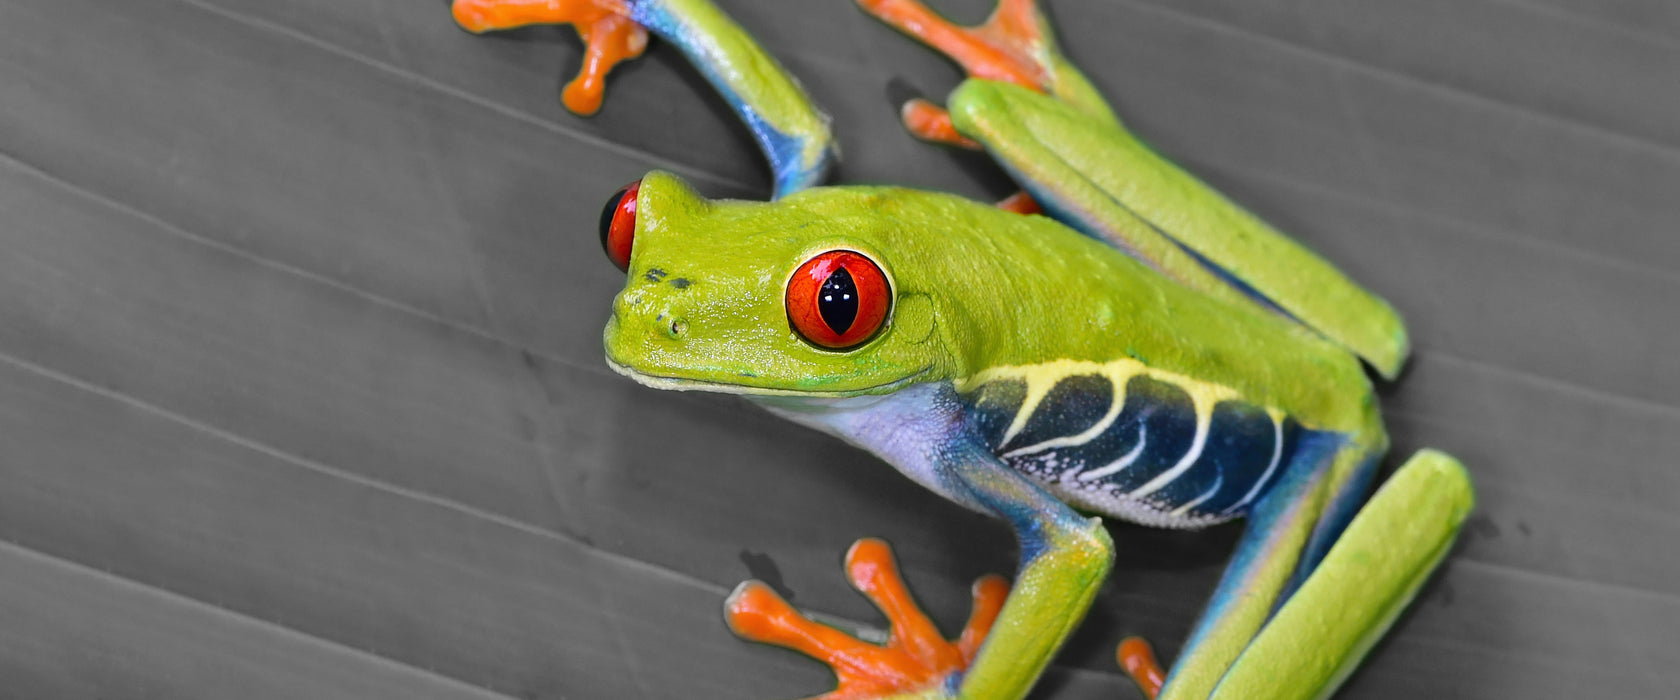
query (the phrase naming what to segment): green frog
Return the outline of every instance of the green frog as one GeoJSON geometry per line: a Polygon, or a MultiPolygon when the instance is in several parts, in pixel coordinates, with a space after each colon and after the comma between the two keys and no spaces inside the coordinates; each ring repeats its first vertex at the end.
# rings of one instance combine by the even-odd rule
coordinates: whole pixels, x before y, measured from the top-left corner
{"type": "MultiPolygon", "coordinates": [[[[868,644],[802,617],[761,583],[745,583],[726,601],[727,622],[745,638],[795,648],[832,665],[839,687],[822,698],[1022,698],[1085,613],[1111,566],[1113,545],[1100,516],[1166,528],[1197,528],[1244,517],[1248,526],[1212,599],[1170,672],[1162,672],[1140,640],[1122,642],[1117,657],[1149,696],[1165,698],[1322,698],[1334,692],[1446,554],[1475,500],[1464,467],[1447,454],[1425,449],[1409,458],[1369,501],[1364,498],[1388,443],[1367,370],[1391,380],[1404,364],[1409,342],[1397,312],[1326,262],[1152,151],[1127,130],[1089,81],[1057,51],[1048,23],[1031,0],[1002,0],[987,23],[956,27],[914,0],[859,0],[865,11],[953,56],[971,75],[941,107],[920,99],[905,106],[905,124],[924,139],[988,151],[1026,190],[999,206],[942,193],[883,186],[819,187],[835,153],[826,120],[794,81],[728,17],[704,0],[456,0],[456,19],[478,32],[536,22],[576,22],[596,59],[638,54],[649,30],[677,45],[741,114],[769,158],[777,186],[773,202],[709,200],[672,174],[653,172],[612,196],[599,221],[602,247],[627,276],[603,336],[611,369],[651,388],[731,393],[872,452],[916,482],[962,505],[1007,520],[1020,542],[1020,562],[1012,588],[993,576],[976,582],[974,612],[959,638],[948,641],[916,607],[884,542],[862,539],[846,556],[847,575],[893,623],[887,645],[868,644]]],[[[597,105],[608,60],[591,60],[582,78],[597,105]]]]}

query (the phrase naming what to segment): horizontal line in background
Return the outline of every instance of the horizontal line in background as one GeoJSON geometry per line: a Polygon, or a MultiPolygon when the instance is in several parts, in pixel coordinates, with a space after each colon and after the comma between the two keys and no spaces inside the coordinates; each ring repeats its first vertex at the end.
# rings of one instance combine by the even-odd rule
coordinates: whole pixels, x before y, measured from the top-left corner
{"type": "Polygon", "coordinates": [[[229,10],[200,0],[174,0],[237,23],[303,43],[327,53],[349,59],[377,70],[523,123],[574,139],[581,142],[695,179],[707,181],[746,191],[758,190],[754,185],[689,165],[675,162],[649,151],[633,147],[570,128],[560,123],[545,120],[513,107],[449,85],[421,74],[406,70],[371,57],[336,45],[281,24],[229,10]]]}
{"type": "Polygon", "coordinates": [[[158,597],[170,603],[186,606],[213,616],[256,628],[265,634],[272,634],[302,641],[345,655],[398,669],[441,684],[470,692],[480,697],[513,700],[511,696],[372,652],[348,646],[267,620],[251,616],[202,600],[181,595],[165,589],[59,557],[0,537],[0,550],[25,559],[33,560],[44,566],[65,569],[115,587],[158,597]]]}

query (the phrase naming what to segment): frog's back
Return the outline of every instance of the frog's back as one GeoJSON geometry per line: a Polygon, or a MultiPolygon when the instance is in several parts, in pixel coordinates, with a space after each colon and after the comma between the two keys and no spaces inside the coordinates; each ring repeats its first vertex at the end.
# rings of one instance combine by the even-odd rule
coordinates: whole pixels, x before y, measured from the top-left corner
{"type": "Polygon", "coordinates": [[[1189,290],[1119,251],[1043,217],[1021,216],[948,195],[903,191],[862,190],[880,198],[866,203],[872,215],[862,222],[834,220],[876,251],[886,251],[900,298],[925,297],[936,307],[944,360],[928,379],[949,379],[966,386],[1010,368],[1077,363],[1143,368],[1157,379],[1172,378],[1290,416],[1310,427],[1334,431],[1362,428],[1370,386],[1356,357],[1293,321],[1250,304],[1236,305],[1189,290]]]}
{"type": "Polygon", "coordinates": [[[1302,442],[1335,441],[1376,424],[1369,382],[1354,355],[1285,317],[1201,295],[1180,285],[1118,251],[1043,219],[982,211],[961,211],[982,220],[968,226],[958,211],[949,207],[938,246],[917,267],[935,272],[928,280],[907,281],[906,287],[924,287],[937,301],[946,342],[964,365],[950,377],[966,406],[970,427],[1004,463],[1038,481],[1063,500],[1091,511],[1155,526],[1196,527],[1240,517],[1278,480],[1302,442]]]}
{"type": "Polygon", "coordinates": [[[1302,444],[1341,440],[1377,425],[1370,386],[1357,357],[1299,324],[1249,303],[1234,304],[1189,289],[1117,250],[1043,217],[1021,216],[949,195],[885,188],[846,188],[798,194],[788,202],[813,208],[824,229],[808,235],[865,250],[891,271],[900,303],[927,303],[936,319],[929,341],[942,346],[916,381],[951,382],[964,404],[969,430],[1005,463],[1034,479],[1060,498],[1084,509],[1151,525],[1192,528],[1242,516],[1280,478],[1302,444]]]}

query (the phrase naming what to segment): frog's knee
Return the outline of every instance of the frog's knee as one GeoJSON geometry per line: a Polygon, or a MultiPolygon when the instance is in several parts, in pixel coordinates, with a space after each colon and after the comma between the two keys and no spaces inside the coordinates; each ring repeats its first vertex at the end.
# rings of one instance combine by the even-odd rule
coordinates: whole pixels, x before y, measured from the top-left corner
{"type": "Polygon", "coordinates": [[[1115,550],[1112,538],[1104,527],[1100,518],[1073,517],[1050,533],[1038,552],[1029,548],[1024,554],[1029,562],[1041,556],[1049,556],[1057,560],[1059,564],[1097,573],[1106,573],[1112,565],[1115,550]]]}

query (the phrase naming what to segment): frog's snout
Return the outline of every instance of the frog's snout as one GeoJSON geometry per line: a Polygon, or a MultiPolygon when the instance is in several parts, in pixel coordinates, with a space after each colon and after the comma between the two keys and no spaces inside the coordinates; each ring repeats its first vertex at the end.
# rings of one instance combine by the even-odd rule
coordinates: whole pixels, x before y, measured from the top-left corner
{"type": "Polygon", "coordinates": [[[644,337],[681,341],[688,335],[689,327],[686,314],[678,303],[679,299],[668,298],[664,295],[651,295],[636,291],[627,290],[620,294],[614,305],[613,318],[621,332],[629,332],[644,337]]]}

